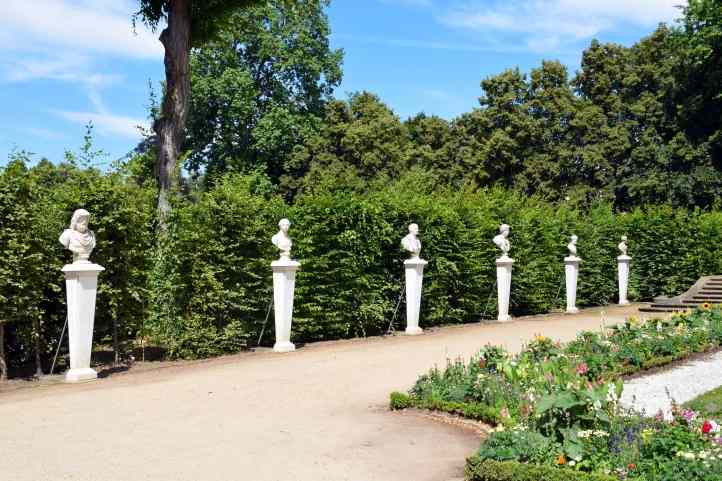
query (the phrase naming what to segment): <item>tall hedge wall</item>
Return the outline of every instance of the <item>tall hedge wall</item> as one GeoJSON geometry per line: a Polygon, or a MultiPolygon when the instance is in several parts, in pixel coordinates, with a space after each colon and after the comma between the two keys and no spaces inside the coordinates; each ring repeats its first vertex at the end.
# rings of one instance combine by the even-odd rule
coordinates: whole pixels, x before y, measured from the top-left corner
{"type": "MultiPolygon", "coordinates": [[[[56,240],[75,208],[86,207],[93,215],[92,226],[99,240],[93,259],[108,269],[101,275],[96,324],[96,340],[108,343],[116,336],[119,347],[128,349],[140,338],[162,345],[174,357],[201,357],[234,351],[250,345],[273,343],[273,313],[263,328],[273,291],[269,264],[278,254],[269,240],[282,216],[292,220],[293,255],[300,260],[292,337],[296,342],[380,334],[387,329],[402,290],[404,253],[399,244],[410,222],[419,223],[423,257],[429,260],[424,281],[421,327],[496,317],[495,265],[496,249],[491,241],[502,221],[511,224],[512,255],[515,259],[511,307],[512,315],[546,312],[563,306],[563,262],[569,235],[578,234],[581,265],[578,306],[587,306],[616,301],[616,246],[621,235],[628,234],[633,262],[630,285],[630,299],[648,299],[658,294],[679,294],[701,275],[722,273],[722,213],[654,206],[616,214],[607,203],[582,211],[566,204],[557,205],[503,190],[449,190],[431,183],[423,173],[415,172],[397,182],[375,184],[364,194],[326,188],[297,198],[293,204],[285,203],[262,177],[229,175],[208,192],[192,191],[176,200],[166,241],[157,248],[153,231],[154,191],[121,172],[108,173],[45,163],[31,169],[14,162],[0,172],[0,252],[5,260],[0,277],[0,321],[8,327],[6,346],[13,363],[30,360],[36,340],[46,363],[56,344],[65,318],[64,289],[60,267],[70,259],[56,240]]],[[[405,306],[400,304],[395,328],[403,327],[405,306]]]]}

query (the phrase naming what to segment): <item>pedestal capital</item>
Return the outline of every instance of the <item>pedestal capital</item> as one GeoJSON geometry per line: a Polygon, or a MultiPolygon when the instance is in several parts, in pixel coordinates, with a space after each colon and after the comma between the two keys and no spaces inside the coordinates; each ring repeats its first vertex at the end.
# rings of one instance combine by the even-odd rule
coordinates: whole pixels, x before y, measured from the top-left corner
{"type": "Polygon", "coordinates": [[[297,270],[301,266],[301,262],[290,260],[285,259],[282,259],[271,262],[271,266],[274,271],[284,271],[297,270]]]}
{"type": "Polygon", "coordinates": [[[84,274],[97,273],[101,272],[105,270],[105,268],[97,264],[92,263],[88,261],[81,261],[66,265],[62,268],[62,272],[66,273],[66,275],[74,273],[77,274],[84,274]]]}
{"type": "Polygon", "coordinates": [[[583,260],[579,257],[575,256],[568,256],[564,258],[565,265],[566,264],[574,265],[577,264],[577,265],[583,260]]]}
{"type": "Polygon", "coordinates": [[[508,256],[504,255],[499,258],[496,259],[496,265],[499,266],[504,266],[513,264],[515,262],[514,259],[513,259],[508,256]]]}
{"type": "Polygon", "coordinates": [[[407,266],[416,266],[421,265],[423,266],[428,264],[428,261],[422,259],[418,257],[414,257],[407,259],[404,261],[404,265],[407,266]]]}
{"type": "Polygon", "coordinates": [[[621,255],[617,257],[618,262],[631,262],[632,258],[631,256],[625,255],[621,255]]]}

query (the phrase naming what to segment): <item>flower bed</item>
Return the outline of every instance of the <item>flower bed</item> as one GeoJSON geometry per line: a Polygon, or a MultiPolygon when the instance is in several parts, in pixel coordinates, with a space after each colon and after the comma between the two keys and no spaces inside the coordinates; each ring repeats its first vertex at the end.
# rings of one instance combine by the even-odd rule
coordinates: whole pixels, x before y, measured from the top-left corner
{"type": "MultiPolygon", "coordinates": [[[[617,403],[623,388],[621,376],[680,359],[694,353],[716,348],[722,344],[722,313],[718,307],[705,306],[692,312],[678,314],[667,320],[655,320],[642,323],[634,317],[601,333],[584,332],[566,346],[539,335],[516,356],[510,355],[500,347],[486,346],[468,364],[459,360],[449,363],[444,370],[435,368],[421,377],[407,395],[392,393],[392,408],[415,407],[448,411],[497,425],[494,431],[481,445],[477,459],[521,463],[522,469],[534,466],[575,473],[583,472],[615,476],[621,479],[668,480],[722,479],[722,450],[716,424],[690,417],[691,410],[678,411],[674,421],[668,423],[662,419],[645,419],[639,414],[623,411],[617,403]]],[[[468,479],[505,479],[474,475],[468,479]]]]}

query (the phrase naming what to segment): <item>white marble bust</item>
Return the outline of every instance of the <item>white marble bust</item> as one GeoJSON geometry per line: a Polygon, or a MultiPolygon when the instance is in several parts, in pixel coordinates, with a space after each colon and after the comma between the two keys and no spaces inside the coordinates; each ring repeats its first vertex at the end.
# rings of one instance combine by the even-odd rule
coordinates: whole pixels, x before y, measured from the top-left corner
{"type": "Polygon", "coordinates": [[[69,228],[64,230],[59,239],[60,243],[67,249],[73,253],[73,263],[89,263],[89,257],[96,244],[94,233],[88,228],[90,213],[84,209],[78,209],[73,213],[69,228]]]}
{"type": "Polygon", "coordinates": [[[290,260],[290,252],[292,245],[292,241],[288,234],[289,229],[291,224],[289,220],[284,218],[279,221],[279,231],[272,237],[271,241],[280,251],[280,260],[290,260]]]}
{"type": "Polygon", "coordinates": [[[500,227],[500,233],[493,238],[494,244],[501,250],[502,254],[502,258],[507,258],[511,247],[510,242],[508,238],[510,231],[510,226],[506,224],[502,224],[500,227]]]}
{"type": "Polygon", "coordinates": [[[408,226],[409,233],[401,240],[401,244],[403,248],[407,251],[411,253],[411,258],[418,258],[420,254],[421,246],[421,242],[418,238],[418,224],[413,223],[408,226]]]}
{"type": "Polygon", "coordinates": [[[570,239],[570,241],[567,247],[569,251],[569,257],[575,259],[579,259],[578,255],[577,254],[577,244],[578,238],[576,235],[572,235],[570,239]]]}
{"type": "Polygon", "coordinates": [[[621,241],[618,245],[618,249],[620,250],[622,256],[627,256],[628,248],[628,247],[627,243],[628,239],[626,235],[621,236],[621,241]]]}

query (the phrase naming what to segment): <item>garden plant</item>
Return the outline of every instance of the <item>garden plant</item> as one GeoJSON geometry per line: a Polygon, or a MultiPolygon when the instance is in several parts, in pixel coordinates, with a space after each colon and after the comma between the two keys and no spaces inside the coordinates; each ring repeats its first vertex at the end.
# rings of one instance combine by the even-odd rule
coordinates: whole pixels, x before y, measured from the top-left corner
{"type": "Polygon", "coordinates": [[[623,387],[622,376],[669,363],[696,353],[719,348],[722,343],[722,309],[704,304],[700,309],[674,315],[668,319],[655,319],[642,322],[635,317],[597,333],[583,331],[573,342],[562,344],[538,335],[515,356],[496,346],[486,346],[468,362],[450,361],[444,369],[435,368],[420,377],[408,394],[392,393],[391,408],[417,407],[451,412],[490,423],[495,426],[474,457],[468,459],[467,472],[469,479],[489,481],[507,479],[603,479],[607,477],[656,481],[722,479],[722,433],[717,422],[689,408],[673,406],[673,420],[665,419],[663,413],[639,413],[622,407],[619,402],[623,387]]]}

